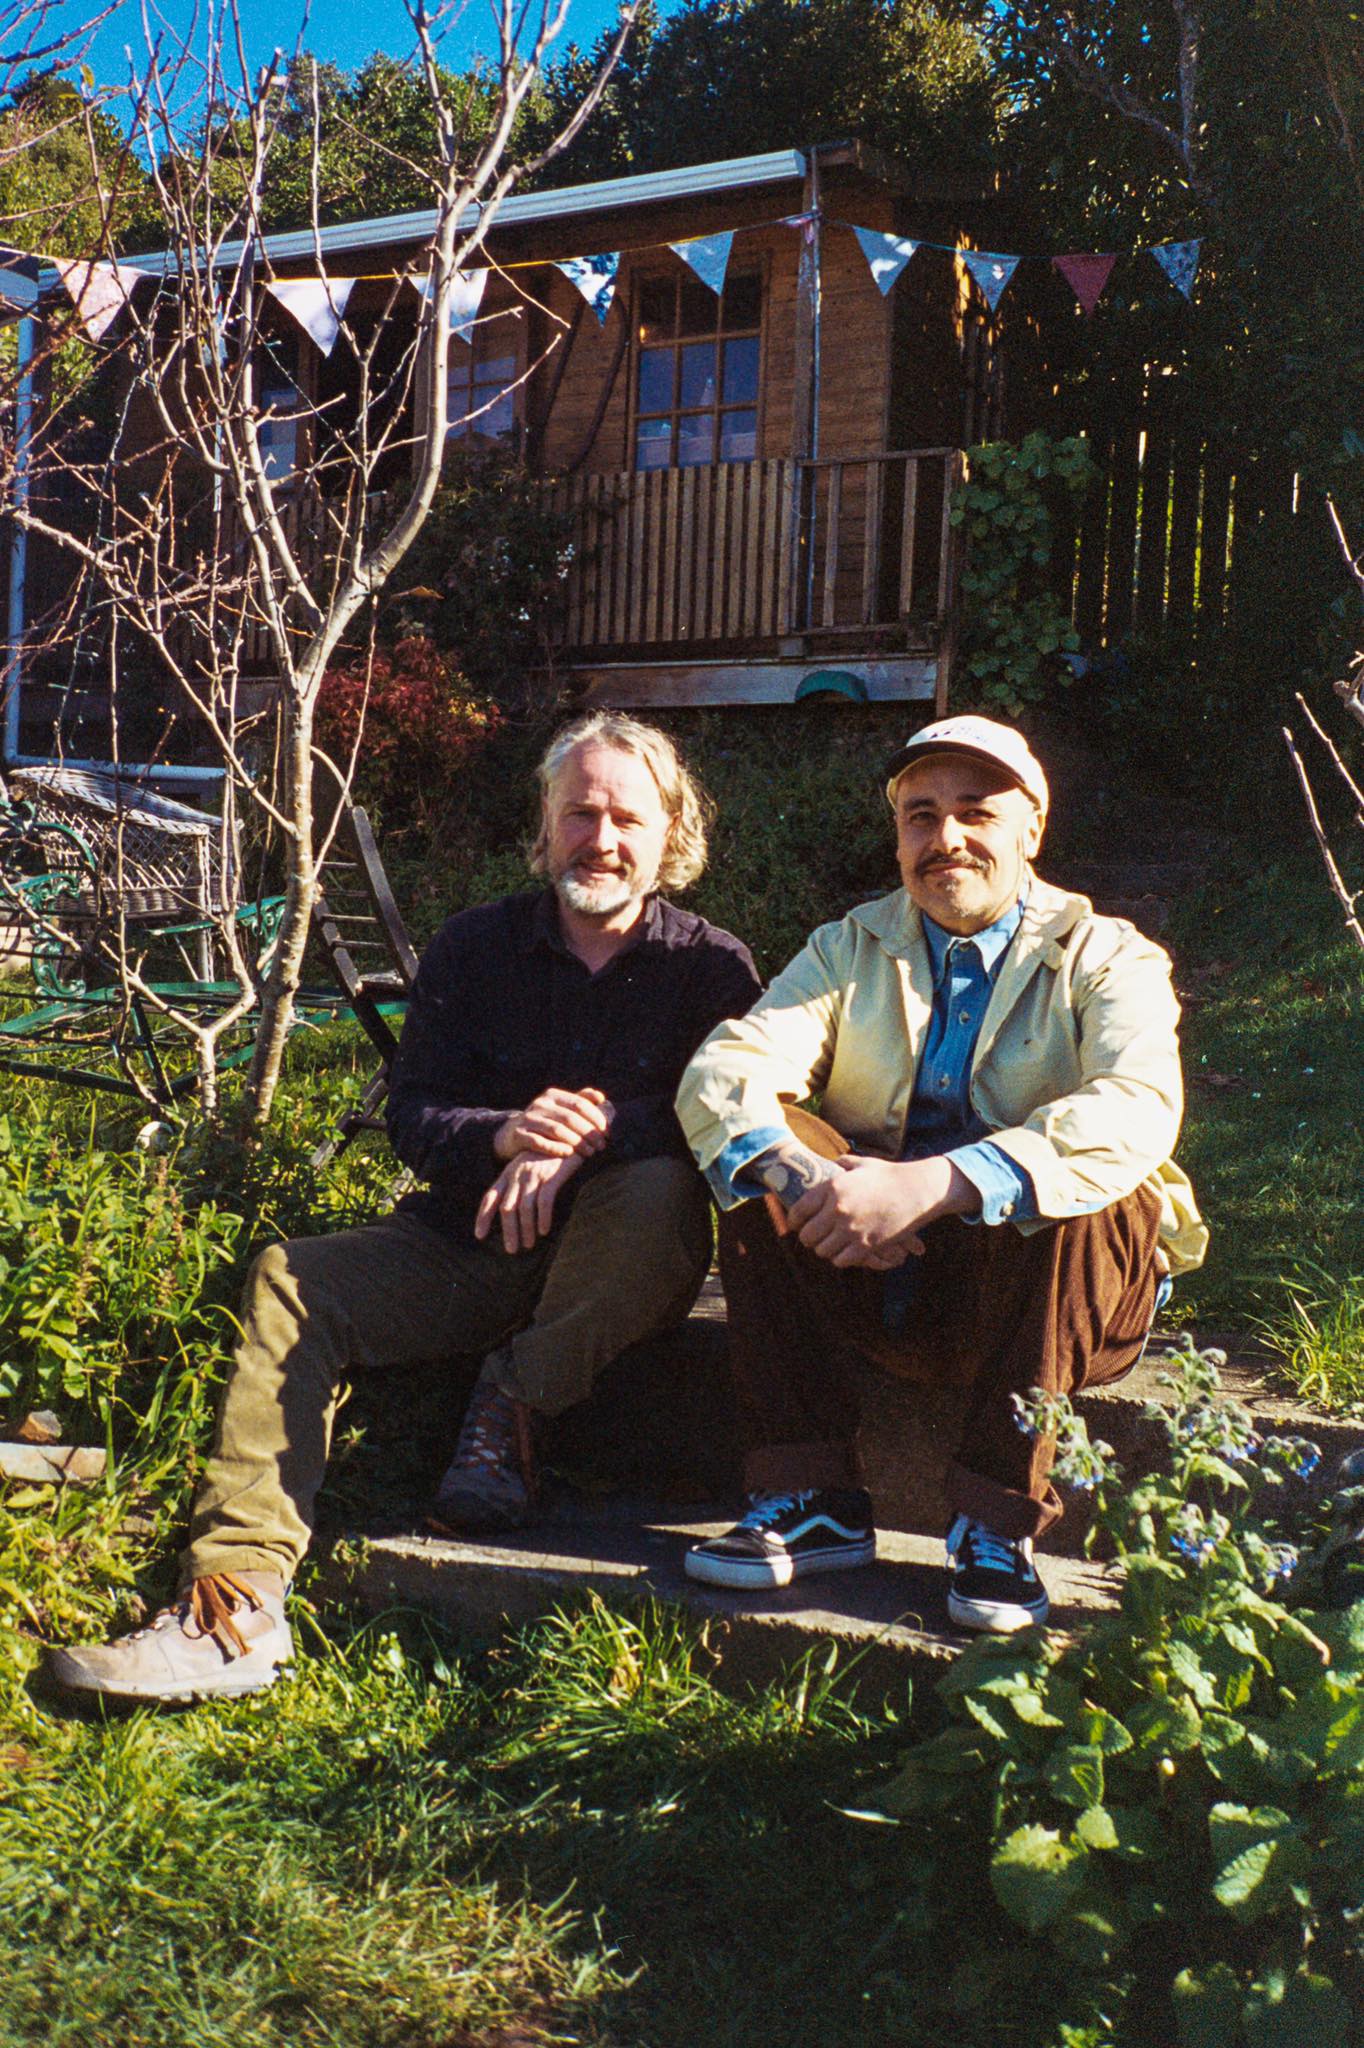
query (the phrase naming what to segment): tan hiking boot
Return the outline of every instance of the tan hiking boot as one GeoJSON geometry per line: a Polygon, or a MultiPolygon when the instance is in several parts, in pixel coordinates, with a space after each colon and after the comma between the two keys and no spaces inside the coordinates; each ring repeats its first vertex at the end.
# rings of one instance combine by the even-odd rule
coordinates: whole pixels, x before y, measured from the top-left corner
{"type": "Polygon", "coordinates": [[[46,1671],[65,1690],[136,1700],[185,1701],[203,1697],[240,1695],[270,1687],[293,1655],[292,1637],[284,1616],[282,1596],[251,1585],[244,1577],[224,1573],[197,1579],[178,1603],[158,1614],[149,1625],[109,1644],[49,1650],[46,1671]]]}
{"type": "Polygon", "coordinates": [[[537,1492],[530,1413],[526,1404],[509,1396],[491,1380],[479,1380],[473,1390],[455,1455],[440,1484],[427,1521],[439,1532],[458,1530],[476,1531],[519,1527],[530,1518],[537,1492]]]}

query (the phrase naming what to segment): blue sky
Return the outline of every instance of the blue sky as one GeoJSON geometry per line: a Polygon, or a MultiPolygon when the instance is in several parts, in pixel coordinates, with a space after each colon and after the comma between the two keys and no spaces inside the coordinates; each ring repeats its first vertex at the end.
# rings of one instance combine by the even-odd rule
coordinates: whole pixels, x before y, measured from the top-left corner
{"type": "MultiPolygon", "coordinates": [[[[401,57],[412,51],[412,29],[401,0],[313,0],[305,42],[316,55],[352,71],[378,48],[401,57]]],[[[131,45],[135,59],[145,48],[140,0],[123,0],[113,17],[98,30],[91,50],[90,65],[100,83],[122,83],[128,74],[124,48],[131,45]]],[[[302,5],[289,0],[238,0],[251,65],[267,61],[277,44],[292,49],[303,15],[302,5]]],[[[489,55],[498,47],[490,0],[468,0],[461,13],[451,23],[442,46],[447,64],[460,70],[478,54],[489,55]]],[[[616,16],[615,0],[571,0],[563,45],[572,40],[587,47],[616,16]]],[[[148,7],[149,17],[183,33],[199,13],[201,39],[204,7],[195,8],[194,0],[160,0],[159,8],[148,7]]],[[[97,9],[82,0],[66,0],[69,18],[87,17],[97,9]]]]}

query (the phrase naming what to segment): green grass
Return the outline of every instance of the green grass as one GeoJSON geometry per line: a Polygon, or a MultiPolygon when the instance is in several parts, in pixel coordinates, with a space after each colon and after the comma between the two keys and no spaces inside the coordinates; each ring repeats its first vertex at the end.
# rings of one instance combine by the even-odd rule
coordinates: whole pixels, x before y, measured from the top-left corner
{"type": "MultiPolygon", "coordinates": [[[[1189,1104],[1181,1152],[1213,1234],[1203,1271],[1181,1282],[1176,1297],[1200,1327],[1242,1331],[1264,1320],[1285,1338],[1296,1326],[1293,1289],[1305,1284],[1312,1298],[1343,1288],[1364,1269],[1364,960],[1344,935],[1309,854],[1263,866],[1248,847],[1195,897],[1181,904],[1169,937],[1186,1006],[1183,1040],[1189,1104]]],[[[1322,1371],[1286,1353],[1286,1362],[1311,1398],[1332,1402],[1355,1397],[1359,1389],[1333,1367],[1322,1371]]],[[[1360,1349],[1347,1315],[1336,1327],[1342,1362],[1360,1349]]],[[[1352,1367],[1356,1382],[1364,1364],[1356,1354],[1352,1367]]]]}
{"type": "MultiPolygon", "coordinates": [[[[650,1609],[634,1620],[594,1603],[548,1619],[490,1657],[459,1651],[407,1617],[338,1640],[305,1621],[298,1674],[260,1698],[161,1715],[67,1714],[33,1699],[4,1761],[5,1838],[0,1864],[0,2042],[119,2048],[381,2048],[552,2040],[636,2048],[861,2048],[868,2039],[927,2043],[948,2019],[939,1995],[911,1991],[904,1972],[927,1963],[918,1865],[903,1835],[847,1817],[884,1783],[905,1733],[902,1718],[859,1713],[836,1678],[809,1669],[742,1703],[715,1690],[706,1640],[671,1613],[650,1609]]],[[[1020,2016],[1005,2035],[956,2026],[961,2041],[1045,2041],[1047,2031],[1020,2016]]]]}

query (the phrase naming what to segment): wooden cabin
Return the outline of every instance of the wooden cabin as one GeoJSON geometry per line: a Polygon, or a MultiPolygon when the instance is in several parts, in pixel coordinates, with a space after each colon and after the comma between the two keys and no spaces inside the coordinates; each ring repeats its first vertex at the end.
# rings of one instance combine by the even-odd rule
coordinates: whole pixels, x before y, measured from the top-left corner
{"type": "MultiPolygon", "coordinates": [[[[1004,429],[996,325],[952,248],[998,246],[997,201],[976,183],[916,176],[856,142],[793,150],[516,196],[503,203],[486,242],[492,271],[469,341],[451,344],[450,444],[475,440],[514,449],[568,525],[571,561],[553,655],[556,679],[574,699],[634,706],[790,701],[823,686],[860,699],[945,699],[952,658],[956,552],[947,514],[966,444],[1004,429]],[[614,300],[602,321],[557,262],[618,251],[614,300]],[[880,289],[854,227],[926,241],[886,293],[880,289]],[[713,291],[669,245],[732,231],[723,292],[713,291]]],[[[354,279],[347,320],[375,318],[430,231],[430,215],[407,214],[328,227],[319,239],[327,275],[354,279]]],[[[287,418],[292,393],[345,406],[346,350],[325,357],[283,310],[271,309],[275,392],[264,379],[263,404],[278,403],[269,460],[281,478],[306,459],[302,424],[287,418]]],[[[264,250],[273,276],[317,276],[315,237],[303,231],[271,235],[264,250]]],[[[11,752],[51,752],[49,709],[33,690],[23,718],[10,712],[11,752]]]]}

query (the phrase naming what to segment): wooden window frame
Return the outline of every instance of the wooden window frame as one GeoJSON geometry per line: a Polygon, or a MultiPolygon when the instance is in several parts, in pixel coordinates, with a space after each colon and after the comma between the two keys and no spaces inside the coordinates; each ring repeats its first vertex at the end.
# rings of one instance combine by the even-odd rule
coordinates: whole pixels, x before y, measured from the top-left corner
{"type": "MultiPolygon", "coordinates": [[[[509,353],[515,364],[509,396],[512,410],[511,431],[501,435],[489,435],[476,420],[471,431],[457,432],[468,415],[447,419],[446,451],[465,446],[476,449],[503,449],[518,456],[522,451],[525,429],[524,404],[527,345],[527,321],[524,303],[513,299],[504,306],[494,306],[490,312],[481,306],[468,345],[452,339],[449,368],[455,367],[455,350],[468,346],[466,388],[472,398],[475,387],[474,368],[478,360],[481,339],[493,344],[488,353],[509,353]],[[497,349],[493,328],[500,321],[515,326],[514,346],[506,350],[497,349]]],[[[447,373],[447,407],[450,387],[449,369],[447,373]]]]}
{"type": "MultiPolygon", "coordinates": [[[[626,466],[633,474],[648,474],[638,463],[638,427],[641,419],[670,417],[674,426],[672,453],[677,454],[677,420],[701,410],[674,405],[667,413],[640,410],[639,401],[639,364],[644,345],[640,335],[643,291],[649,285],[664,283],[677,287],[697,278],[679,258],[676,266],[640,268],[630,278],[631,309],[626,454],[626,466]]],[[[726,338],[756,337],[758,344],[758,385],[755,403],[754,455],[737,461],[761,460],[766,430],[768,317],[770,302],[770,252],[762,251],[750,262],[735,261],[732,253],[727,278],[755,277],[759,288],[759,311],[757,327],[736,329],[729,337],[719,327],[721,295],[716,294],[714,340],[718,349],[726,338]]],[[[724,459],[719,454],[719,423],[724,413],[748,408],[722,405],[718,397],[710,410],[716,426],[715,451],[709,463],[681,465],[675,460],[658,468],[701,468],[720,464],[724,459]]],[[[671,343],[675,353],[685,342],[705,339],[704,335],[683,336],[676,332],[671,343]]]]}

